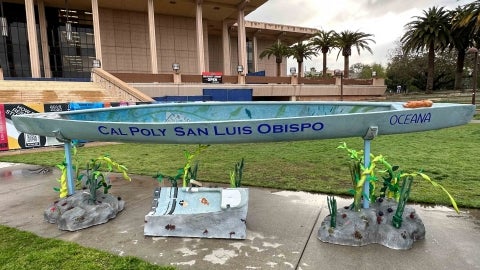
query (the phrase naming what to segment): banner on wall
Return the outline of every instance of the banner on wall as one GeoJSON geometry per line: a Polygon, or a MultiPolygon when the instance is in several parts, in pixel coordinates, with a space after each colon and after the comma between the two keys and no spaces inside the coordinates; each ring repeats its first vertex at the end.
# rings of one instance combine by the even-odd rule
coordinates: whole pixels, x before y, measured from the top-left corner
{"type": "Polygon", "coordinates": [[[12,116],[17,115],[36,113],[44,111],[44,103],[26,103],[22,104],[3,104],[6,126],[8,141],[8,149],[22,149],[45,146],[46,144],[46,137],[32,134],[27,134],[19,131],[13,126],[12,116]]]}
{"type": "Polygon", "coordinates": [[[211,83],[213,84],[222,83],[222,77],[223,73],[221,72],[202,72],[202,83],[211,83]]]}
{"type": "Polygon", "coordinates": [[[4,109],[4,105],[2,104],[0,104],[0,151],[3,151],[8,150],[8,138],[6,125],[6,121],[4,109]]]}

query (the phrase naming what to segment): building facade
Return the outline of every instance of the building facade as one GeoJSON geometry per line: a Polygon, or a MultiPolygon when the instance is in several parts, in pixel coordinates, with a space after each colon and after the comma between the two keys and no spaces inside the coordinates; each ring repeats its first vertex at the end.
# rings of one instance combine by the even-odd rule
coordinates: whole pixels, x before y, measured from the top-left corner
{"type": "MultiPolygon", "coordinates": [[[[236,75],[241,65],[245,73],[264,71],[267,76],[277,76],[275,59],[259,59],[258,55],[278,39],[288,45],[310,38],[318,30],[309,28],[245,21],[245,17],[268,0],[89,0],[21,0],[1,1],[1,22],[0,62],[5,77],[20,78],[24,77],[41,78],[89,78],[92,67],[99,62],[104,70],[115,73],[146,73],[159,74],[172,72],[172,64],[178,64],[182,74],[200,75],[204,72],[221,72],[225,75],[236,75]]],[[[282,61],[282,75],[286,75],[286,61],[282,61]]]]}

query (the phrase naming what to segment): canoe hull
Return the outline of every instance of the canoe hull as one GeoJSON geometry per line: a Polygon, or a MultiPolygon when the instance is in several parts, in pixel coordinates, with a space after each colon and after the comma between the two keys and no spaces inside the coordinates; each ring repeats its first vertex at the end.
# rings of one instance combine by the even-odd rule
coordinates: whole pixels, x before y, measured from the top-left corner
{"type": "Polygon", "coordinates": [[[433,130],[466,124],[472,119],[476,107],[472,105],[439,103],[427,108],[407,109],[403,108],[400,103],[389,103],[307,102],[273,102],[267,103],[249,102],[247,103],[212,103],[172,105],[161,104],[55,113],[44,113],[13,116],[14,125],[18,130],[27,133],[55,137],[66,140],[77,139],[93,141],[157,143],[168,144],[198,144],[266,142],[358,137],[364,137],[370,126],[378,127],[378,135],[395,134],[433,130]],[[322,112],[327,108],[338,110],[334,113],[322,112]],[[153,113],[143,120],[144,111],[153,113]],[[342,111],[343,105],[350,111],[342,111]],[[135,116],[141,120],[135,122],[135,116]]]}

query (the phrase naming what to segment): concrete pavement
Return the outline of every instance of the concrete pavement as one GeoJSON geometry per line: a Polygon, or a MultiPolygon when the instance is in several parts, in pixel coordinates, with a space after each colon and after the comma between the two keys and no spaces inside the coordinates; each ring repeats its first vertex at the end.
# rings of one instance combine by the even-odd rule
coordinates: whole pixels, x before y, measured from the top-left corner
{"type": "MultiPolygon", "coordinates": [[[[153,178],[142,176],[132,176],[132,182],[128,182],[114,175],[111,178],[113,185],[111,192],[126,201],[126,207],[116,218],[104,224],[75,232],[59,231],[55,225],[44,222],[43,211],[51,202],[57,199],[57,194],[52,190],[60,173],[56,169],[42,170],[33,165],[0,163],[0,224],[35,233],[40,236],[76,242],[84,246],[91,247],[120,255],[132,255],[156,264],[165,265],[173,265],[180,269],[359,269],[480,269],[480,258],[478,250],[480,243],[480,211],[476,210],[463,211],[459,216],[451,208],[413,206],[423,221],[427,230],[426,238],[415,243],[412,249],[402,251],[394,250],[375,244],[362,247],[343,246],[325,243],[317,239],[317,232],[321,222],[328,213],[325,195],[298,192],[251,188],[247,224],[247,239],[241,240],[207,239],[166,237],[147,237],[143,236],[144,217],[150,208],[153,190],[158,184],[153,178]]],[[[351,203],[351,199],[344,200],[337,198],[338,208],[351,203]]]]}

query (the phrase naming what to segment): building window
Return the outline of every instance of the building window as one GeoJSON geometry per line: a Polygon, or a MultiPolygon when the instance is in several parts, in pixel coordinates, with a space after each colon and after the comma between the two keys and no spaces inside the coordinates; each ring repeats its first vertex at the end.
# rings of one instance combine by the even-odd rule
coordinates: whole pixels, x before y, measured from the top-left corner
{"type": "MultiPolygon", "coordinates": [[[[47,31],[49,51],[49,59],[53,77],[80,78],[86,78],[90,77],[90,73],[95,55],[95,51],[93,33],[93,21],[91,11],[68,10],[68,20],[72,25],[72,39],[67,41],[66,36],[65,22],[67,22],[66,9],[47,7],[45,9],[47,24],[47,31]]],[[[31,70],[27,28],[25,10],[25,6],[20,4],[3,3],[4,14],[7,19],[9,36],[0,36],[0,63],[5,77],[31,77],[31,70]]],[[[42,55],[38,13],[37,6],[35,6],[36,15],[37,43],[42,76],[44,76],[44,68],[42,55]]]]}
{"type": "Polygon", "coordinates": [[[90,76],[90,72],[95,58],[95,52],[93,32],[93,19],[90,11],[71,10],[51,8],[47,8],[46,13],[48,28],[48,41],[50,49],[49,55],[52,72],[52,77],[79,78],[86,78],[90,76]],[[71,32],[70,39],[67,38],[67,33],[66,24],[68,21],[71,25],[71,32]]]}
{"type": "Polygon", "coordinates": [[[247,52],[247,62],[248,68],[247,73],[251,73],[255,72],[254,67],[254,58],[253,45],[253,41],[247,38],[247,44],[246,42],[247,52]]]}

